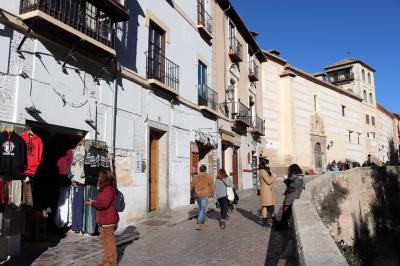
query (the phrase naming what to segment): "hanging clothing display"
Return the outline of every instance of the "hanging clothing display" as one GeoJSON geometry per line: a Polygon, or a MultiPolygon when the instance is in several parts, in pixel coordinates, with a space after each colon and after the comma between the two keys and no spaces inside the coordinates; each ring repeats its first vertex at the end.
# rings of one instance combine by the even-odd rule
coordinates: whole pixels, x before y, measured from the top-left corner
{"type": "Polygon", "coordinates": [[[73,156],[71,170],[72,177],[72,181],[74,181],[80,184],[85,184],[84,162],[85,158],[85,148],[82,142],[73,150],[73,156]]]}
{"type": "Polygon", "coordinates": [[[77,186],[72,188],[73,192],[72,207],[72,222],[71,229],[76,232],[79,231],[79,232],[83,231],[83,215],[85,202],[84,201],[84,197],[85,187],[80,185],[77,186]]]}
{"type": "Polygon", "coordinates": [[[20,180],[12,180],[7,182],[8,188],[8,195],[9,199],[8,201],[11,205],[13,207],[20,207],[22,202],[22,181],[20,180]]]}
{"type": "Polygon", "coordinates": [[[25,141],[26,145],[27,153],[27,163],[25,171],[25,175],[34,176],[38,168],[42,161],[43,157],[43,144],[41,138],[35,134],[31,131],[27,131],[23,133],[22,132],[21,138],[25,141]]]}
{"type": "Polygon", "coordinates": [[[7,203],[6,189],[6,185],[5,181],[1,178],[0,179],[0,212],[1,212],[7,203]]]}
{"type": "Polygon", "coordinates": [[[98,178],[100,170],[110,170],[110,164],[108,156],[108,150],[105,148],[100,148],[93,146],[91,146],[87,152],[85,158],[84,162],[85,184],[93,185],[97,185],[98,178]]]}
{"type": "Polygon", "coordinates": [[[28,206],[33,207],[33,199],[32,188],[31,183],[22,182],[22,203],[24,206],[28,206]]]}
{"type": "Polygon", "coordinates": [[[55,225],[59,228],[63,228],[65,226],[69,223],[70,202],[69,198],[70,194],[70,187],[61,187],[60,190],[59,199],[57,209],[54,217],[54,221],[55,225]]]}
{"type": "MultiPolygon", "coordinates": [[[[96,218],[96,211],[94,208],[87,204],[85,204],[84,211],[83,229],[84,233],[93,234],[97,233],[96,218]]],[[[97,195],[97,187],[93,185],[87,185],[85,186],[84,195],[84,201],[86,202],[90,199],[96,199],[97,195]]]]}
{"type": "Polygon", "coordinates": [[[27,159],[26,146],[25,142],[19,135],[12,131],[0,132],[0,175],[9,180],[20,180],[24,178],[23,173],[26,167],[27,163],[27,159]]]}

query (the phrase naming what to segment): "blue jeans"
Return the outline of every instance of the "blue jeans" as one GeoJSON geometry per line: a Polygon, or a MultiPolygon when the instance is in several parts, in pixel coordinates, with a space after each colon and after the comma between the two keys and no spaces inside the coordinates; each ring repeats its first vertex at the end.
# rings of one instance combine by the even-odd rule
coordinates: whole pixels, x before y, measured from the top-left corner
{"type": "Polygon", "coordinates": [[[208,198],[204,197],[202,198],[198,198],[197,201],[199,209],[199,213],[197,221],[198,224],[204,224],[204,223],[206,219],[206,213],[208,201],[208,198]]]}

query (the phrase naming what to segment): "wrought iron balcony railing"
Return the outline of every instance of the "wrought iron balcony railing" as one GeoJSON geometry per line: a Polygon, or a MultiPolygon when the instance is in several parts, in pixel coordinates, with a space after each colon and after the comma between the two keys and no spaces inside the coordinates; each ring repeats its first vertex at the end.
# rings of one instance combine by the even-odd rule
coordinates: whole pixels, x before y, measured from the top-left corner
{"type": "Polygon", "coordinates": [[[242,103],[240,101],[238,102],[226,102],[221,104],[221,109],[225,116],[236,121],[244,124],[249,127],[252,126],[252,119],[250,110],[242,103]]]}
{"type": "Polygon", "coordinates": [[[260,118],[261,117],[256,116],[254,122],[254,130],[253,132],[263,136],[265,135],[265,121],[260,118]]]}
{"type": "Polygon", "coordinates": [[[201,0],[199,0],[198,3],[198,28],[206,34],[211,38],[213,31],[213,21],[212,17],[206,10],[204,5],[201,0]]]}
{"type": "Polygon", "coordinates": [[[211,89],[211,88],[204,84],[200,85],[198,85],[198,101],[199,105],[208,107],[209,108],[215,111],[217,111],[217,106],[218,96],[217,92],[211,89]]]}
{"type": "Polygon", "coordinates": [[[258,67],[252,59],[250,62],[249,60],[249,74],[248,74],[250,81],[257,81],[259,80],[258,67]]]}
{"type": "Polygon", "coordinates": [[[158,51],[152,50],[154,51],[149,51],[145,53],[146,55],[146,73],[147,79],[153,79],[158,81],[164,84],[176,92],[180,91],[179,90],[179,66],[167,58],[162,54],[158,51]]]}
{"type": "Polygon", "coordinates": [[[236,37],[230,37],[229,44],[229,55],[234,62],[241,62],[243,57],[242,54],[242,44],[238,41],[236,37]]]}
{"type": "Polygon", "coordinates": [[[348,72],[344,73],[340,73],[336,75],[329,76],[328,80],[332,83],[344,82],[345,81],[350,81],[354,79],[354,73],[348,72]]]}
{"type": "Polygon", "coordinates": [[[108,15],[98,9],[97,7],[86,0],[79,1],[73,0],[21,0],[20,5],[20,13],[25,14],[32,11],[40,11],[56,19],[78,31],[104,44],[109,47],[114,48],[114,20],[108,15]]]}

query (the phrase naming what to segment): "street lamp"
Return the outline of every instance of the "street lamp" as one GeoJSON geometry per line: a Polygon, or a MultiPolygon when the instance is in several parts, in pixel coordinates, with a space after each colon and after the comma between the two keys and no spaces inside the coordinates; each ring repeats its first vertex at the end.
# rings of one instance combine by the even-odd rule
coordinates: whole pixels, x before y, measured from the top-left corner
{"type": "Polygon", "coordinates": [[[327,147],[328,150],[332,148],[334,143],[332,139],[328,144],[327,147]]]}

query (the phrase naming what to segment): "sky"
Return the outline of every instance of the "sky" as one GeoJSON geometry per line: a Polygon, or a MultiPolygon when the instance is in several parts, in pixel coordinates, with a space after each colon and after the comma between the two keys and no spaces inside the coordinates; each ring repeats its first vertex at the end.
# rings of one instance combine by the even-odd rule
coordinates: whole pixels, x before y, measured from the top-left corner
{"type": "Polygon", "coordinates": [[[275,49],[281,52],[280,56],[288,61],[292,65],[311,73],[322,71],[325,66],[347,57],[360,59],[375,69],[375,87],[377,100],[390,111],[400,113],[400,0],[339,0],[331,1],[309,0],[230,0],[250,30],[258,32],[257,40],[261,48],[266,50],[275,49]]]}

